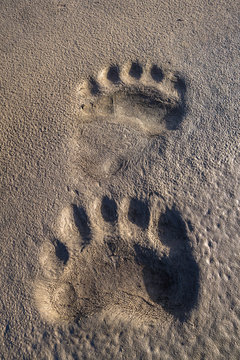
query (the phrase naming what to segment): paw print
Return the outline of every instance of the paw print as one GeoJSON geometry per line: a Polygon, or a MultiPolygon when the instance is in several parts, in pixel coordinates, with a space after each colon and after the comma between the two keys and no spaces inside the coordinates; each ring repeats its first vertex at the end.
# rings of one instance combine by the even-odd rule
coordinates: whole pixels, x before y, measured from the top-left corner
{"type": "Polygon", "coordinates": [[[141,153],[150,146],[152,139],[160,135],[164,136],[179,129],[185,115],[185,97],[186,87],[184,81],[177,73],[161,68],[155,64],[149,64],[143,65],[136,61],[121,65],[112,65],[100,71],[96,77],[92,77],[78,85],[75,97],[74,108],[77,118],[75,137],[69,145],[71,156],[71,165],[74,169],[74,177],[78,177],[79,169],[95,180],[105,179],[125,171],[129,162],[136,161],[141,153]]]}
{"type": "Polygon", "coordinates": [[[192,253],[189,236],[192,229],[183,219],[182,215],[174,206],[170,208],[164,205],[157,199],[145,201],[137,198],[126,198],[117,203],[112,197],[104,196],[101,201],[97,200],[86,208],[79,201],[64,209],[59,219],[56,229],[57,236],[51,238],[49,242],[44,244],[40,257],[41,271],[36,282],[35,296],[38,307],[42,315],[49,321],[70,321],[103,312],[146,322],[161,321],[170,317],[184,322],[197,302],[199,283],[199,269],[192,253]]]}
{"type": "Polygon", "coordinates": [[[185,84],[179,75],[168,70],[163,70],[155,64],[148,64],[144,67],[138,62],[130,62],[121,67],[118,65],[112,65],[100,71],[96,78],[92,77],[79,85],[77,89],[76,98],[76,111],[80,115],[83,122],[89,122],[101,120],[103,122],[121,123],[141,130],[143,134],[152,136],[160,134],[165,129],[172,130],[177,129],[182,120],[184,109],[185,84]]]}

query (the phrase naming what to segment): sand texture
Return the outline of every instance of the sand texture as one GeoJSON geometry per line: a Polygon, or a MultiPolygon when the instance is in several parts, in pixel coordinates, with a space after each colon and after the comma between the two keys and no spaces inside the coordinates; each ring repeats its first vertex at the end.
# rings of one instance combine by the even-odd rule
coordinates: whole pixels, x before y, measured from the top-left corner
{"type": "Polygon", "coordinates": [[[3,0],[0,5],[1,47],[0,71],[1,145],[0,168],[1,198],[0,285],[0,359],[15,359],[74,360],[78,359],[207,360],[240,359],[240,324],[239,263],[240,237],[239,180],[240,176],[239,65],[239,30],[237,1],[143,1],[139,0],[103,1],[91,0],[11,1],[3,0]]]}

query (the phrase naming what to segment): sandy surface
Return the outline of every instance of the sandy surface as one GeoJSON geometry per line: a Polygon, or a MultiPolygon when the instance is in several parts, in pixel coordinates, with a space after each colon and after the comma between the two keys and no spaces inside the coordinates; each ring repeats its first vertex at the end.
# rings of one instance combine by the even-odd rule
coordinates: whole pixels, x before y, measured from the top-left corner
{"type": "Polygon", "coordinates": [[[1,109],[1,181],[0,353],[3,359],[240,359],[239,238],[239,47],[238,1],[139,1],[90,1],[85,0],[11,1],[3,0],[0,5],[1,47],[0,105],[1,109]]]}

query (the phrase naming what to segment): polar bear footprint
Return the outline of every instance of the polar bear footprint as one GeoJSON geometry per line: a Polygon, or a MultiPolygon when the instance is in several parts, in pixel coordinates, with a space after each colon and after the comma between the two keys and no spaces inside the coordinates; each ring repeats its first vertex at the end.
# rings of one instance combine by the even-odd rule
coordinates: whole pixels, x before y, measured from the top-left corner
{"type": "Polygon", "coordinates": [[[124,171],[129,161],[136,160],[146,147],[151,143],[151,139],[159,135],[163,136],[178,129],[183,119],[185,111],[185,82],[178,74],[168,70],[164,70],[153,64],[142,65],[138,62],[132,62],[122,66],[118,65],[112,65],[100,71],[96,77],[92,77],[78,85],[75,98],[74,108],[79,120],[75,134],[75,140],[71,139],[70,146],[72,155],[70,161],[74,168],[77,176],[79,169],[89,176],[98,180],[114,175],[120,171],[124,171]]]}
{"type": "Polygon", "coordinates": [[[191,230],[183,219],[180,212],[173,206],[170,210],[167,206],[160,205],[158,200],[153,203],[135,198],[129,199],[124,199],[119,203],[105,195],[101,201],[97,200],[89,209],[85,208],[79,203],[75,203],[64,209],[58,224],[58,238],[53,238],[44,246],[40,258],[42,266],[42,272],[37,281],[35,294],[38,307],[42,315],[49,321],[69,321],[101,312],[105,312],[149,323],[173,317],[185,321],[196,304],[199,284],[199,270],[192,253],[188,235],[191,230]]]}

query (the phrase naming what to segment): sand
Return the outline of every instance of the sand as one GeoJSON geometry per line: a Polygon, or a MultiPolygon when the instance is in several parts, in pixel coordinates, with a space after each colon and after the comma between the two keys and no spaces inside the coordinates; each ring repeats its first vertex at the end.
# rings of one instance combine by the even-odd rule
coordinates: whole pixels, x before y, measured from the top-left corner
{"type": "Polygon", "coordinates": [[[1,168],[0,315],[0,353],[2,359],[235,359],[240,358],[239,335],[239,232],[239,51],[238,5],[236,1],[107,1],[29,1],[1,1],[1,66],[0,101],[1,111],[1,168]]]}

